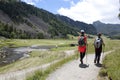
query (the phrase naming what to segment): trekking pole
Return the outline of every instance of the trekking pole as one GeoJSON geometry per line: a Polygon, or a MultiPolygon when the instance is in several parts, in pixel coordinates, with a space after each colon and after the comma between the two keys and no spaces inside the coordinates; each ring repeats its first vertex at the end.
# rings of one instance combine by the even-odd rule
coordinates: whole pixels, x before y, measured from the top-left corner
{"type": "Polygon", "coordinates": [[[79,56],[78,58],[79,54],[79,51],[77,49],[77,59],[75,60],[78,60],[79,56]]]}
{"type": "Polygon", "coordinates": [[[87,63],[87,50],[86,52],[86,65],[87,63]]]}
{"type": "Polygon", "coordinates": [[[77,50],[76,54],[77,53],[76,57],[75,57],[77,61],[79,57],[78,58],[79,54],[79,50],[77,48],[76,52],[77,50]]]}
{"type": "Polygon", "coordinates": [[[88,46],[87,44],[86,53],[86,63],[89,67],[89,64],[87,62],[87,54],[88,50],[88,46]]]}
{"type": "Polygon", "coordinates": [[[103,52],[102,59],[104,58],[104,53],[105,45],[103,48],[103,52]]]}
{"type": "MultiPolygon", "coordinates": [[[[77,48],[77,56],[76,60],[80,59],[79,58],[79,50],[77,48]]],[[[79,46],[78,44],[77,47],[79,46]]]]}

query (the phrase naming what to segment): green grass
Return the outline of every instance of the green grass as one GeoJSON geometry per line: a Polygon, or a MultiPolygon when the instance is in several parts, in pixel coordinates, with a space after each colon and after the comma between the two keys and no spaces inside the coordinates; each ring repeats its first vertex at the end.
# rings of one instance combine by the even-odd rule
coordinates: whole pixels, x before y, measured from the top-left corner
{"type": "Polygon", "coordinates": [[[66,46],[62,47],[61,46],[57,48],[52,48],[51,51],[59,51],[72,50],[76,50],[78,48],[75,46],[71,47],[69,46],[68,46],[64,47],[66,46]]]}
{"type": "MultiPolygon", "coordinates": [[[[23,40],[21,39],[17,39],[9,40],[11,39],[7,39],[5,40],[0,40],[0,41],[5,43],[2,43],[6,45],[10,44],[9,45],[14,43],[14,47],[24,46],[39,45],[56,45],[57,43],[58,47],[59,48],[54,48],[49,51],[51,52],[42,52],[36,51],[35,53],[35,51],[30,54],[31,55],[30,58],[25,59],[18,61],[15,62],[11,64],[1,67],[0,68],[0,72],[14,71],[16,70],[23,69],[29,67],[33,67],[33,65],[36,66],[41,65],[41,64],[49,62],[56,59],[60,59],[58,58],[61,57],[64,54],[61,54],[63,51],[68,50],[77,50],[77,46],[72,47],[68,46],[72,43],[77,44],[77,39],[73,39],[67,40],[61,39],[57,40],[59,39],[54,40],[42,39],[38,40],[40,39],[32,39],[28,40],[24,39],[23,40]],[[38,56],[42,56],[43,57],[38,57],[38,56]],[[55,57],[58,55],[59,57],[55,57]],[[60,52],[61,55],[59,55],[60,52]],[[51,57],[52,55],[52,59],[51,57]]],[[[116,40],[112,40],[105,38],[104,37],[105,44],[106,42],[106,46],[105,50],[107,50],[105,51],[112,50],[116,47],[115,46],[118,47],[119,46],[118,42],[120,41],[116,40]],[[112,45],[116,45],[114,46],[112,45]]],[[[94,53],[93,41],[95,40],[92,39],[88,39],[88,49],[87,53],[94,53]]]]}
{"type": "MultiPolygon", "coordinates": [[[[0,47],[6,46],[13,47],[29,46],[36,45],[52,45],[56,46],[56,45],[59,47],[55,48],[54,48],[49,51],[42,52],[36,51],[32,52],[30,55],[30,57],[22,60],[20,60],[8,65],[0,67],[0,73],[11,72],[11,71],[15,71],[28,68],[42,65],[43,64],[51,62],[51,61],[64,58],[65,55],[63,51],[68,50],[77,50],[77,46],[71,47],[68,45],[72,44],[77,44],[77,39],[73,38],[75,39],[49,39],[51,40],[47,39],[29,39],[31,40],[23,39],[11,39],[13,40],[7,39],[3,40],[2,38],[0,41],[0,45],[1,43],[0,47]]],[[[120,41],[118,40],[111,40],[107,38],[103,37],[104,41],[106,45],[105,47],[105,51],[107,51],[115,49],[119,47],[120,47],[120,41]]],[[[88,39],[88,49],[87,53],[94,53],[94,47],[93,45],[94,39],[88,39]]],[[[107,71],[105,68],[102,72],[103,74],[103,72],[107,72],[107,71]]],[[[53,71],[51,71],[49,72],[44,74],[47,74],[51,72],[53,71]]],[[[42,75],[44,72],[45,71],[42,71],[42,75]]],[[[49,69],[47,70],[49,71],[49,69]]],[[[40,74],[41,76],[41,73],[40,74]]]]}
{"type": "Polygon", "coordinates": [[[65,39],[4,39],[6,40],[0,39],[0,45],[1,43],[0,47],[8,46],[9,47],[17,47],[30,46],[34,45],[41,46],[57,46],[57,48],[52,48],[51,51],[62,51],[66,50],[77,49],[76,46],[72,47],[70,47],[70,44],[77,44],[77,40],[75,39],[69,39],[71,40],[65,39]]]}
{"type": "Polygon", "coordinates": [[[107,55],[106,56],[104,60],[103,61],[103,68],[100,70],[99,75],[100,79],[98,80],[106,80],[105,76],[106,77],[107,75],[107,77],[112,79],[113,80],[120,80],[120,75],[119,77],[120,71],[120,40],[111,40],[107,38],[104,38],[105,44],[106,44],[105,49],[105,51],[114,50],[115,50],[115,51],[107,55]]]}
{"type": "Polygon", "coordinates": [[[25,46],[38,45],[63,45],[73,43],[75,42],[75,40],[71,40],[59,39],[0,39],[0,42],[1,46],[8,46],[13,45],[10,47],[18,47],[25,46]]]}
{"type": "MultiPolygon", "coordinates": [[[[0,40],[1,45],[0,46],[3,47],[3,46],[16,47],[26,46],[39,45],[37,46],[42,45],[51,45],[56,46],[56,45],[60,48],[56,49],[57,48],[51,49],[56,51],[57,50],[65,50],[63,48],[69,49],[69,48],[73,49],[77,49],[77,47],[69,47],[70,44],[77,44],[77,39],[11,39],[13,40],[9,39],[1,40],[3,39],[0,40]]],[[[117,41],[116,43],[113,39],[112,45],[111,42],[112,41],[106,38],[104,38],[105,44],[106,42],[106,48],[104,49],[107,51],[114,48],[112,46],[114,43],[116,46],[118,41],[116,40],[117,41]],[[110,46],[107,46],[107,45],[111,45],[110,46]]],[[[88,39],[88,51],[89,53],[93,53],[94,52],[94,48],[93,45],[94,39],[88,39]]]]}
{"type": "Polygon", "coordinates": [[[100,76],[104,77],[105,76],[109,76],[107,77],[113,80],[120,80],[120,49],[115,50],[117,51],[111,53],[106,56],[103,62],[104,67],[102,68],[99,74],[100,74],[100,76]]]}
{"type": "MultiPolygon", "coordinates": [[[[113,49],[120,48],[120,40],[112,40],[108,38],[104,37],[103,38],[105,44],[105,48],[103,45],[103,50],[106,51],[115,50],[113,49]]],[[[88,51],[89,53],[93,53],[94,51],[94,46],[93,45],[94,39],[88,39],[88,51]]]]}
{"type": "Polygon", "coordinates": [[[50,73],[54,71],[58,68],[60,67],[64,64],[74,59],[75,59],[76,53],[75,55],[67,57],[68,58],[65,58],[58,62],[53,64],[46,69],[44,70],[36,71],[34,75],[27,78],[27,80],[46,80],[46,79],[50,73]]]}
{"type": "Polygon", "coordinates": [[[94,46],[93,45],[94,39],[88,39],[88,43],[87,50],[88,50],[87,53],[94,53],[94,46]]]}
{"type": "Polygon", "coordinates": [[[11,64],[9,64],[5,66],[0,67],[0,73],[2,73],[14,71],[20,70],[32,67],[39,66],[46,63],[52,62],[54,60],[60,59],[64,58],[65,54],[63,52],[57,51],[58,52],[52,51],[42,51],[44,52],[40,51],[35,51],[31,53],[29,58],[23,59],[24,60],[19,60],[11,64]]]}
{"type": "Polygon", "coordinates": [[[56,46],[64,45],[68,45],[72,43],[76,43],[76,40],[75,39],[73,40],[59,39],[15,39],[11,40],[8,42],[15,45],[13,47],[27,46],[36,45],[56,45],[54,46],[58,45],[56,46]]]}
{"type": "MultiPolygon", "coordinates": [[[[108,54],[107,61],[106,59],[104,63],[103,63],[105,66],[105,68],[101,70],[100,74],[104,76],[107,75],[114,80],[119,80],[119,77],[118,79],[120,72],[119,74],[120,70],[119,68],[120,66],[118,63],[120,63],[120,60],[117,59],[120,59],[119,55],[118,54],[120,53],[120,51],[118,50],[116,51],[110,55],[110,58],[108,54]],[[116,53],[118,55],[116,57],[116,55],[116,53]],[[115,58],[117,57],[118,57],[119,58],[115,58]],[[110,63],[107,63],[108,62],[110,63]]],[[[77,44],[77,39],[72,39],[74,40],[35,40],[31,41],[33,40],[28,40],[28,43],[30,43],[25,45],[31,45],[35,43],[39,45],[47,45],[47,44],[51,45],[56,45],[57,43],[58,47],[58,48],[51,49],[51,51],[61,51],[74,49],[75,51],[77,48],[77,46],[73,47],[69,47],[69,44],[73,43],[77,44]],[[46,44],[44,43],[48,43],[46,44]]],[[[102,48],[106,51],[113,50],[119,47],[120,47],[119,44],[120,46],[120,41],[118,40],[111,40],[105,37],[103,37],[105,45],[105,48],[102,48]]],[[[56,69],[57,68],[54,64],[54,69],[53,67],[46,69],[48,70],[36,72],[34,76],[31,77],[27,80],[31,80],[38,79],[39,76],[39,80],[45,80],[45,79],[48,75],[50,73],[56,69]],[[44,77],[41,77],[42,76],[44,77]]],[[[93,43],[94,39],[88,39],[88,53],[94,53],[94,48],[93,43]]],[[[60,64],[59,62],[57,65],[60,64]]],[[[62,65],[61,63],[60,67],[62,65]]]]}
{"type": "Polygon", "coordinates": [[[120,47],[120,40],[111,40],[107,38],[104,39],[105,45],[105,51],[113,50],[119,47],[120,47]]]}
{"type": "Polygon", "coordinates": [[[72,47],[68,46],[72,43],[75,43],[76,41],[75,39],[71,40],[58,39],[54,40],[43,39],[37,40],[39,39],[29,39],[31,40],[22,39],[24,40],[20,39],[11,39],[13,40],[8,39],[2,40],[4,39],[0,39],[1,44],[2,43],[1,47],[5,46],[12,47],[28,46],[35,45],[56,45],[57,43],[58,47],[58,48],[51,49],[50,51],[32,51],[32,54],[31,52],[30,57],[25,59],[14,62],[11,64],[9,64],[5,66],[1,66],[0,69],[0,73],[11,72],[11,71],[15,71],[28,68],[42,65],[43,64],[51,62],[51,61],[59,59],[64,58],[65,54],[63,51],[68,50],[75,49],[75,47],[72,47]],[[9,45],[14,44],[11,46],[9,45]]]}

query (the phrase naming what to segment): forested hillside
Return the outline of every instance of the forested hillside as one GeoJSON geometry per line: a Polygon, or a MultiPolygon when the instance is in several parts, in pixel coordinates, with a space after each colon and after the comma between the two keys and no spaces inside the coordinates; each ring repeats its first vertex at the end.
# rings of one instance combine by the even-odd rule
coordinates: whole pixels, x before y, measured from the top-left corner
{"type": "Polygon", "coordinates": [[[81,30],[79,29],[85,29],[86,32],[91,34],[95,34],[96,33],[96,29],[92,25],[79,22],[78,21],[76,22],[71,19],[73,21],[71,22],[63,21],[61,18],[56,15],[49,12],[45,10],[37,8],[37,7],[30,5],[20,1],[21,0],[0,0],[0,32],[0,36],[3,36],[7,38],[58,38],[62,37],[63,38],[67,38],[67,34],[78,35],[77,32],[81,30]]]}
{"type": "Polygon", "coordinates": [[[96,34],[96,29],[92,24],[88,24],[83,22],[77,21],[75,21],[65,16],[60,15],[56,15],[58,16],[56,17],[65,23],[73,27],[78,29],[80,31],[82,29],[83,29],[87,32],[85,33],[92,34],[96,34]]]}

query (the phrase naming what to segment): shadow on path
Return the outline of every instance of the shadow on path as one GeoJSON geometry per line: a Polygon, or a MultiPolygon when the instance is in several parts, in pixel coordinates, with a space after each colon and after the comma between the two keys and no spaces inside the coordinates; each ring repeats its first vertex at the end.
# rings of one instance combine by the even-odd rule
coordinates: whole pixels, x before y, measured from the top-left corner
{"type": "Polygon", "coordinates": [[[95,64],[95,66],[100,67],[102,67],[102,64],[100,62],[99,64],[95,64]]]}
{"type": "Polygon", "coordinates": [[[90,66],[86,64],[85,64],[79,64],[80,69],[81,68],[86,68],[90,66]]]}

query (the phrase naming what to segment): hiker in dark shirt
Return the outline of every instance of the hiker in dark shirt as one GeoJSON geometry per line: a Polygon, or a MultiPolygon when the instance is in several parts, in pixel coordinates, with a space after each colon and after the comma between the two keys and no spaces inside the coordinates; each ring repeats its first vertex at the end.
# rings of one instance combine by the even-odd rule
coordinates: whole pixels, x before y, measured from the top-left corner
{"type": "Polygon", "coordinates": [[[101,37],[101,33],[99,33],[98,32],[97,37],[94,41],[95,54],[95,56],[94,63],[96,63],[96,60],[98,65],[99,63],[102,50],[102,45],[106,46],[105,45],[103,39],[101,37]]]}

